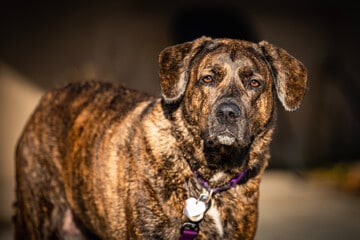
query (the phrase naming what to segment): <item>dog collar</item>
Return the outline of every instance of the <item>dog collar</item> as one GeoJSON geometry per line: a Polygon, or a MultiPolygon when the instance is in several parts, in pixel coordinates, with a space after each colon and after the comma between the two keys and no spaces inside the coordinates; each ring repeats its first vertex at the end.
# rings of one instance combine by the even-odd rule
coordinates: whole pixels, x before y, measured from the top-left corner
{"type": "Polygon", "coordinates": [[[196,171],[192,171],[194,176],[203,187],[210,193],[214,194],[218,192],[227,190],[236,186],[244,177],[247,173],[247,170],[246,170],[237,175],[233,178],[227,183],[221,186],[213,188],[210,188],[208,182],[203,179],[200,177],[198,175],[196,171]]]}
{"type": "Polygon", "coordinates": [[[199,224],[202,220],[206,211],[210,208],[210,202],[212,195],[218,192],[224,191],[234,187],[246,176],[247,172],[246,170],[232,178],[228,183],[221,186],[213,188],[210,188],[208,182],[203,179],[198,175],[196,171],[193,171],[193,175],[198,181],[208,192],[207,194],[201,194],[198,200],[192,197],[186,200],[185,203],[184,213],[189,220],[182,225],[181,230],[180,240],[194,240],[198,234],[199,228],[199,224]]]}

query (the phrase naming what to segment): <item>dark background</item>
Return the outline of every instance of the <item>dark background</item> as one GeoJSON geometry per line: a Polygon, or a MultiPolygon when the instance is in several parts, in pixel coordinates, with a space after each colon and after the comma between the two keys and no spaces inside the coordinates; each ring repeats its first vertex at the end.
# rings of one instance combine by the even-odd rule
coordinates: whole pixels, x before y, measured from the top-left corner
{"type": "Polygon", "coordinates": [[[11,213],[10,206],[13,198],[14,178],[13,152],[16,140],[26,120],[42,93],[48,89],[62,85],[67,82],[83,79],[102,79],[108,81],[119,81],[130,87],[159,95],[158,72],[157,58],[160,51],[167,46],[189,40],[204,35],[215,37],[229,37],[255,41],[266,40],[286,50],[305,64],[309,72],[309,90],[300,109],[294,112],[286,112],[280,107],[278,126],[272,144],[272,157],[269,169],[284,169],[303,174],[312,169],[325,168],[348,170],[360,160],[360,148],[357,139],[360,133],[359,94],[360,87],[359,72],[360,41],[359,15],[355,6],[351,1],[338,1],[326,4],[310,0],[300,1],[208,1],[185,0],[165,1],[126,1],[76,1],[1,1],[0,6],[0,110],[1,114],[0,163],[0,188],[4,204],[0,206],[1,221],[6,221],[11,213]]]}

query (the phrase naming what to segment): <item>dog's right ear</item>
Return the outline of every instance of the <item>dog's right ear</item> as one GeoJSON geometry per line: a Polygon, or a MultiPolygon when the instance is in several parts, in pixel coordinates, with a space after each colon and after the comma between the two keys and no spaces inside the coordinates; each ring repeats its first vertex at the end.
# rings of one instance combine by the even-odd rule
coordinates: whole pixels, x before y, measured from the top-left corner
{"type": "Polygon", "coordinates": [[[188,77],[189,66],[196,55],[204,49],[205,47],[212,39],[207,37],[201,37],[191,42],[187,42],[165,48],[159,55],[159,72],[161,91],[164,100],[166,104],[171,104],[179,102],[182,98],[185,92],[188,82],[188,77]]]}

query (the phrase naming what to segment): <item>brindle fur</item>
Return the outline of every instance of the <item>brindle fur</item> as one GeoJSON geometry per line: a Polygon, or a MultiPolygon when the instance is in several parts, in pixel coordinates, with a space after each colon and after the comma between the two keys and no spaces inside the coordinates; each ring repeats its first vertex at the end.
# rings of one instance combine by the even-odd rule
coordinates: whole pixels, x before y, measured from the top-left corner
{"type": "Polygon", "coordinates": [[[181,225],[187,220],[183,213],[184,201],[190,197],[198,197],[204,190],[193,174],[194,170],[213,187],[221,186],[243,171],[248,170],[247,175],[236,187],[214,194],[211,201],[211,211],[219,211],[221,224],[216,226],[214,216],[208,212],[200,223],[199,239],[253,239],[256,231],[258,212],[259,184],[270,157],[269,146],[275,125],[276,115],[276,95],[286,110],[294,110],[299,107],[306,90],[307,75],[303,64],[283,50],[264,41],[257,43],[228,39],[214,39],[203,37],[192,41],[166,48],[160,54],[159,60],[162,97],[158,98],[109,83],[95,82],[74,83],[51,91],[44,95],[25,128],[17,146],[16,160],[17,197],[15,222],[17,239],[179,239],[181,225]],[[231,104],[236,116],[219,114],[222,104],[231,104]],[[214,82],[206,83],[202,80],[204,76],[212,76],[214,82]],[[260,82],[260,86],[252,85],[253,78],[260,82]]]}

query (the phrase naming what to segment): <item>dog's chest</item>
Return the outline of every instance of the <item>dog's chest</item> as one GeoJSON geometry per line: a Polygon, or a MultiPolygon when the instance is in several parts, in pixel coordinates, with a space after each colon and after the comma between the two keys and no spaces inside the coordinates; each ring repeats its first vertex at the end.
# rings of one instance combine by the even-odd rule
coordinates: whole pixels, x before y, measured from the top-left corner
{"type": "Polygon", "coordinates": [[[215,230],[216,230],[219,236],[223,236],[224,229],[223,228],[223,224],[221,218],[220,213],[216,207],[214,206],[210,206],[209,210],[207,212],[208,216],[213,220],[215,226],[215,230]]]}

